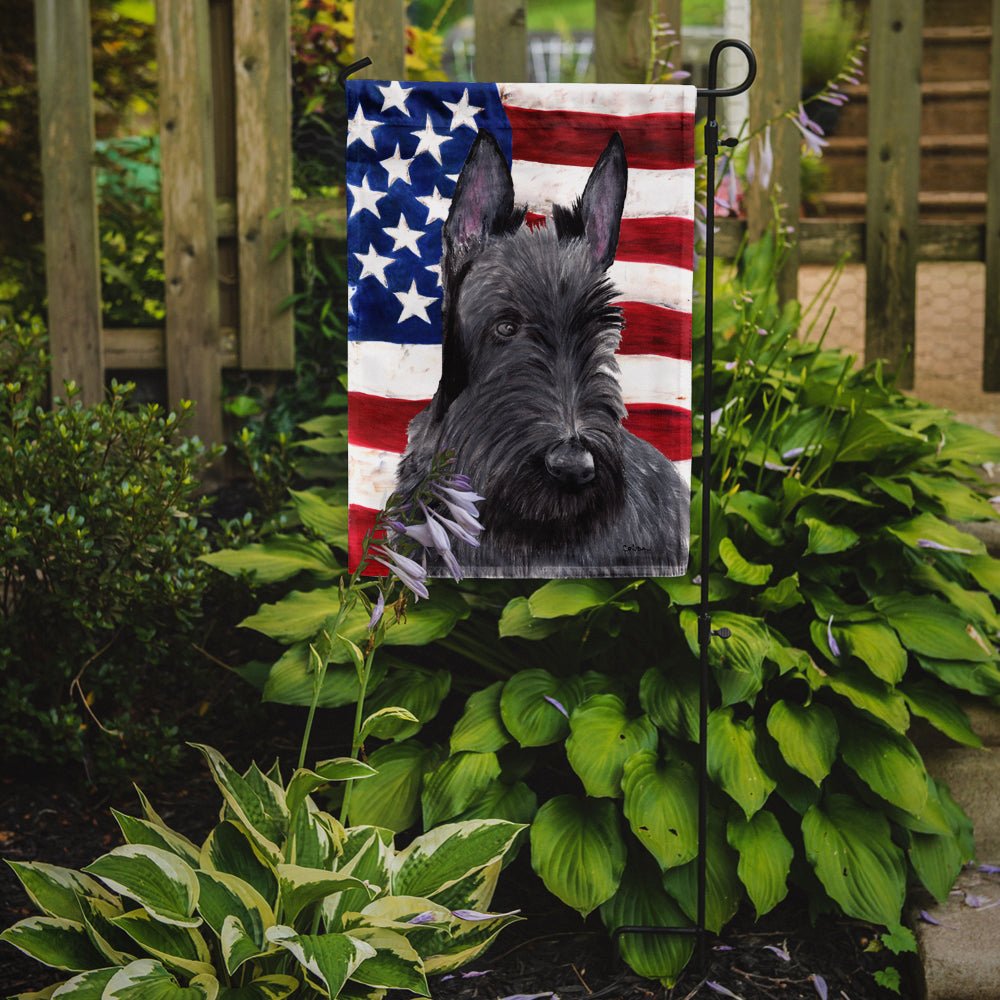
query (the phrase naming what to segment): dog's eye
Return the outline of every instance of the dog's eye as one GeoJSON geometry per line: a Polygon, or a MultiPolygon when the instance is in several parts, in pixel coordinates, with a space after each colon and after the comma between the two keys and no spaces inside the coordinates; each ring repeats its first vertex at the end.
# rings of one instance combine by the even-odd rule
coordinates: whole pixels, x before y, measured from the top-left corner
{"type": "Polygon", "coordinates": [[[503,339],[508,339],[514,336],[519,328],[515,321],[509,319],[505,319],[498,322],[494,328],[494,332],[503,339]]]}

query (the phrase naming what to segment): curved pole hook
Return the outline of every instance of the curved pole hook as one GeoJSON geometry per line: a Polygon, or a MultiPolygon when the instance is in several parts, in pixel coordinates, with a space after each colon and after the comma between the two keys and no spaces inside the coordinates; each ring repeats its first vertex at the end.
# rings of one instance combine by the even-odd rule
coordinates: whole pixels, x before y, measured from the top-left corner
{"type": "Polygon", "coordinates": [[[757,71],[757,66],[755,54],[749,44],[739,39],[723,39],[715,44],[709,57],[708,88],[702,88],[698,90],[698,96],[703,96],[711,99],[738,95],[749,89],[755,79],[757,71]],[[736,48],[743,52],[747,60],[748,66],[747,76],[742,83],[734,87],[717,89],[718,62],[722,52],[728,48],[736,48]]]}
{"type": "Polygon", "coordinates": [[[337,82],[341,89],[346,89],[346,81],[352,74],[361,70],[372,64],[372,60],[367,56],[342,68],[337,76],[337,82]]]}

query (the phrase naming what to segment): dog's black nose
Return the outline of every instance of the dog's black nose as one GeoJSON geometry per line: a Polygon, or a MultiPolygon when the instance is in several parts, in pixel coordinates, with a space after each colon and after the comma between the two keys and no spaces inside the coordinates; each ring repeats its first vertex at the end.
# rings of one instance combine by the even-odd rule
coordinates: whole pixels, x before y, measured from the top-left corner
{"type": "Polygon", "coordinates": [[[579,441],[572,439],[561,443],[550,450],[545,457],[545,464],[548,474],[561,485],[571,488],[578,488],[592,481],[595,475],[593,454],[579,441]]]}

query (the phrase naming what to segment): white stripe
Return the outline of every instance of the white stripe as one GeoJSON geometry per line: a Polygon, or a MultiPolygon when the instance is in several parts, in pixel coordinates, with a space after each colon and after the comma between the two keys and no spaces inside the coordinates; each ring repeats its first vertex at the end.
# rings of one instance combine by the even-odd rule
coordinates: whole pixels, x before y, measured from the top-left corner
{"type": "MultiPolygon", "coordinates": [[[[629,168],[623,218],[635,218],[673,216],[690,220],[694,219],[694,169],[656,170],[629,168]]],[[[551,216],[553,204],[572,205],[584,189],[592,168],[515,160],[511,169],[517,205],[527,204],[528,211],[551,216]]]]}
{"type": "Polygon", "coordinates": [[[692,86],[638,84],[634,85],[550,84],[501,83],[497,85],[501,102],[517,107],[537,110],[572,111],[625,116],[656,113],[695,113],[697,90],[692,86]]]}
{"type": "Polygon", "coordinates": [[[692,271],[670,265],[641,262],[613,261],[608,272],[618,292],[617,301],[638,301],[687,313],[692,311],[692,271]]]}
{"type": "MultiPolygon", "coordinates": [[[[428,400],[436,393],[441,370],[441,348],[437,345],[408,345],[404,347],[384,341],[349,341],[348,346],[348,380],[350,391],[393,399],[428,400]]],[[[690,408],[691,380],[691,363],[685,360],[651,355],[621,355],[617,358],[621,371],[622,392],[626,406],[642,403],[655,403],[690,408]]]]}

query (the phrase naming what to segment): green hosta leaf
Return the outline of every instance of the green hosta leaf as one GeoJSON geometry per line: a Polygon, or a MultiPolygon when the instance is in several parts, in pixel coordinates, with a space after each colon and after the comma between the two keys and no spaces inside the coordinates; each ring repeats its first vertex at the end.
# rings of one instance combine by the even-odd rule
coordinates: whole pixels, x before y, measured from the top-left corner
{"type": "Polygon", "coordinates": [[[963,745],[976,748],[981,747],[983,742],[973,729],[968,716],[950,691],[931,680],[906,682],[900,688],[911,712],[925,719],[950,738],[963,745]]]}
{"type": "Polygon", "coordinates": [[[421,720],[408,709],[396,706],[378,709],[366,717],[359,732],[359,739],[364,740],[371,736],[384,740],[391,739],[399,733],[402,739],[418,731],[421,725],[421,720]]]}
{"type": "Polygon", "coordinates": [[[325,542],[346,550],[348,538],[348,507],[343,505],[334,505],[329,503],[318,493],[312,490],[298,491],[289,489],[289,493],[294,507],[303,524],[316,534],[325,542]]]}
{"type": "Polygon", "coordinates": [[[996,435],[983,429],[954,421],[949,421],[943,436],[943,442],[937,454],[938,460],[943,462],[954,461],[964,462],[975,466],[985,462],[1000,462],[1000,449],[996,435]]]}
{"type": "Polygon", "coordinates": [[[905,892],[905,867],[901,850],[892,842],[889,823],[882,814],[843,794],[832,794],[822,803],[810,808],[803,819],[802,828],[807,858],[827,892],[841,907],[848,916],[890,926],[899,923],[905,892]]]}
{"type": "MultiPolygon", "coordinates": [[[[262,700],[281,704],[309,706],[315,697],[316,676],[310,659],[310,647],[308,642],[299,642],[291,645],[271,667],[263,684],[262,700]]],[[[323,676],[316,707],[334,708],[356,702],[359,694],[359,682],[354,666],[341,666],[331,663],[323,676]]],[[[375,659],[369,682],[369,688],[377,687],[386,674],[387,657],[381,656],[375,659]]],[[[337,645],[341,651],[345,648],[342,643],[337,645]]]]}
{"type": "Polygon", "coordinates": [[[991,662],[974,663],[969,661],[952,661],[935,659],[931,657],[918,656],[917,660],[923,669],[949,686],[977,695],[986,696],[1000,695],[1000,669],[991,662]]]}
{"type": "Polygon", "coordinates": [[[758,763],[756,752],[757,737],[753,718],[738,722],[733,717],[733,708],[713,709],[708,718],[708,772],[711,779],[738,803],[748,818],[761,808],[776,784],[758,763]]]}
{"type": "Polygon", "coordinates": [[[869,461],[879,457],[891,448],[925,444],[927,439],[920,434],[893,423],[869,410],[863,410],[855,416],[843,438],[836,456],[836,462],[858,462],[869,461]]]}
{"type": "Polygon", "coordinates": [[[199,855],[199,848],[184,836],[158,823],[129,816],[112,809],[113,814],[127,842],[131,844],[143,844],[156,847],[171,852],[192,866],[197,866],[199,855]]]}
{"type": "Polygon", "coordinates": [[[560,679],[541,669],[530,669],[518,672],[505,683],[500,700],[501,715],[504,726],[522,746],[544,746],[563,739],[569,731],[569,716],[583,698],[583,685],[579,677],[560,679]]]}
{"type": "Polygon", "coordinates": [[[763,612],[771,612],[775,613],[784,611],[803,603],[805,600],[800,591],[799,576],[797,572],[782,579],[775,585],[764,590],[754,598],[757,607],[763,612]]]}
{"type": "Polygon", "coordinates": [[[948,605],[931,596],[897,595],[885,595],[874,598],[875,607],[885,615],[890,624],[897,632],[904,646],[919,654],[943,660],[965,660],[983,662],[997,658],[995,651],[976,629],[948,605]]]}
{"type": "Polygon", "coordinates": [[[614,596],[619,588],[612,582],[605,579],[559,579],[550,581],[532,593],[528,599],[529,609],[533,617],[546,619],[579,614],[592,608],[604,605],[614,596]]]}
{"type": "Polygon", "coordinates": [[[98,877],[113,891],[136,901],[154,918],[164,923],[184,927],[195,927],[202,921],[195,913],[199,892],[198,880],[191,866],[171,852],[142,844],[129,844],[114,849],[88,866],[85,871],[98,877]]]}
{"type": "MultiPolygon", "coordinates": [[[[232,947],[224,949],[228,973],[232,975],[243,961],[260,953],[266,949],[264,934],[266,928],[275,924],[275,918],[271,906],[251,885],[233,876],[222,873],[199,871],[197,875],[200,884],[199,911],[215,933],[225,945],[224,928],[228,920],[239,922],[238,940],[249,939],[252,948],[251,953],[237,955],[232,947]]],[[[232,938],[234,932],[230,929],[228,937],[232,938]]]]}
{"type": "Polygon", "coordinates": [[[294,921],[304,908],[329,896],[350,889],[368,890],[361,880],[341,872],[327,871],[280,863],[277,867],[281,895],[282,911],[285,919],[294,921]]]}
{"type": "Polygon", "coordinates": [[[927,775],[920,756],[909,739],[901,734],[879,727],[856,718],[851,721],[849,737],[841,742],[840,752],[845,762],[878,795],[907,812],[919,815],[927,799],[927,775]]]}
{"type": "Polygon", "coordinates": [[[337,996],[347,980],[365,960],[375,957],[376,950],[365,942],[344,933],[334,933],[319,935],[299,935],[289,926],[278,925],[268,929],[267,936],[270,942],[289,951],[309,974],[311,978],[321,984],[331,996],[337,996]]]}
{"type": "Polygon", "coordinates": [[[652,749],[634,753],[625,763],[622,784],[624,795],[624,813],[635,836],[656,860],[662,870],[687,863],[698,854],[698,827],[697,812],[698,790],[696,779],[689,765],[677,760],[660,760],[652,749]]]}
{"type": "Polygon", "coordinates": [[[784,539],[779,508],[772,498],[745,490],[740,490],[725,499],[725,510],[727,515],[734,515],[742,520],[764,541],[770,546],[777,547],[781,545],[784,539]]]}
{"type": "Polygon", "coordinates": [[[287,808],[290,814],[296,813],[307,797],[319,788],[334,781],[354,780],[370,778],[377,774],[376,769],[361,761],[348,757],[329,759],[318,763],[314,770],[301,768],[296,771],[289,782],[285,796],[287,808]]]}
{"type": "Polygon", "coordinates": [[[839,734],[835,717],[829,708],[817,702],[804,706],[778,699],[773,705],[768,715],[767,728],[780,747],[782,756],[789,765],[808,777],[818,786],[830,772],[836,756],[839,734]]]}
{"type": "Polygon", "coordinates": [[[639,704],[657,726],[676,739],[697,741],[699,728],[699,678],[692,662],[680,661],[672,665],[669,675],[657,667],[649,668],[641,678],[639,692],[639,704]]]}
{"type": "Polygon", "coordinates": [[[982,555],[986,552],[984,543],[970,534],[966,533],[929,513],[923,513],[907,521],[886,527],[886,530],[912,548],[921,549],[921,542],[929,542],[975,555],[982,555]]]}
{"type": "Polygon", "coordinates": [[[1000,596],[1000,560],[988,555],[981,555],[963,560],[965,567],[972,575],[980,586],[994,596],[1000,596]]]}
{"type": "Polygon", "coordinates": [[[831,524],[815,518],[805,517],[803,521],[808,529],[808,541],[805,554],[828,555],[839,553],[851,548],[858,540],[860,536],[848,526],[831,524]]]}
{"type": "Polygon", "coordinates": [[[542,639],[560,631],[564,624],[556,619],[545,619],[537,618],[532,615],[527,597],[516,597],[509,601],[504,608],[499,621],[498,633],[501,638],[518,637],[533,640],[542,639]]]}
{"type": "MultiPolygon", "coordinates": [[[[763,685],[763,665],[771,646],[770,634],[762,622],[749,616],[728,612],[713,612],[712,627],[714,632],[727,627],[732,634],[727,638],[713,636],[708,649],[708,657],[723,695],[723,704],[728,705],[743,701],[751,701],[763,685]]],[[[698,617],[694,612],[685,610],[681,613],[680,621],[692,653],[695,657],[700,656],[698,636],[698,617]]]]}
{"type": "Polygon", "coordinates": [[[352,789],[350,804],[350,818],[352,825],[370,825],[400,832],[413,825],[420,816],[420,797],[425,773],[436,766],[438,759],[436,752],[414,741],[406,741],[381,747],[369,756],[369,762],[377,772],[375,776],[360,783],[352,789]]]}
{"type": "Polygon", "coordinates": [[[626,864],[626,849],[620,831],[616,805],[607,799],[580,799],[567,794],[548,799],[538,811],[530,833],[532,866],[552,893],[585,916],[612,896],[618,888],[626,864]]]}
{"type": "Polygon", "coordinates": [[[198,558],[231,576],[249,575],[255,584],[268,584],[289,579],[299,573],[306,572],[322,580],[328,580],[345,573],[345,568],[339,565],[328,545],[323,542],[313,541],[297,536],[272,535],[265,542],[248,544],[238,549],[223,550],[206,554],[198,558]]]}
{"type": "Polygon", "coordinates": [[[446,671],[410,667],[393,671],[374,691],[366,702],[366,708],[372,712],[387,708],[402,708],[410,712],[418,721],[395,720],[387,719],[380,724],[379,737],[385,739],[391,738],[399,741],[415,735],[422,725],[435,717],[444,698],[450,689],[452,675],[446,671]]]}
{"type": "Polygon", "coordinates": [[[724,536],[719,543],[719,554],[727,569],[728,577],[738,583],[753,586],[762,586],[767,583],[773,570],[773,564],[756,564],[748,562],[740,553],[730,538],[724,536]]]}
{"type": "Polygon", "coordinates": [[[623,766],[628,758],[638,750],[654,750],[658,741],[658,731],[647,715],[631,720],[626,715],[624,702],[615,695],[592,695],[574,710],[570,722],[571,733],[566,742],[566,754],[570,765],[581,780],[588,796],[620,798],[623,766]]]}
{"type": "Polygon", "coordinates": [[[287,975],[274,974],[260,977],[243,986],[223,988],[219,994],[218,1000],[284,1000],[292,995],[300,984],[299,980],[287,975]]]}
{"type": "Polygon", "coordinates": [[[219,872],[232,875],[249,884],[273,907],[277,904],[277,876],[271,863],[256,845],[243,825],[230,821],[224,821],[215,827],[202,846],[199,868],[211,872],[219,872]]]}
{"type": "Polygon", "coordinates": [[[483,753],[496,751],[510,742],[511,738],[503,724],[500,709],[500,697],[503,686],[503,681],[498,681],[468,697],[463,715],[454,726],[450,743],[451,752],[472,751],[483,753]]]}
{"type": "Polygon", "coordinates": [[[954,834],[931,834],[915,832],[910,834],[909,859],[922,883],[939,903],[945,903],[965,860],[957,838],[954,834]]]}
{"type": "Polygon", "coordinates": [[[0,933],[0,940],[7,942],[40,962],[54,968],[71,971],[81,971],[102,966],[106,963],[100,953],[96,951],[83,924],[66,918],[35,916],[20,921],[0,933]]]}
{"type": "Polygon", "coordinates": [[[937,593],[948,603],[968,619],[978,624],[989,634],[996,635],[1000,629],[1000,615],[998,615],[991,595],[982,591],[974,590],[948,579],[927,561],[913,568],[911,580],[921,588],[937,593]]]}
{"type": "Polygon", "coordinates": [[[469,807],[500,774],[501,769],[495,753],[462,752],[451,756],[436,770],[426,776],[421,800],[425,828],[433,827],[446,820],[452,819],[469,807]]]}
{"type": "Polygon", "coordinates": [[[65,918],[74,921],[79,921],[84,917],[78,897],[89,896],[114,903],[115,899],[96,879],[71,869],[38,862],[7,861],[36,907],[48,916],[65,918]]]}
{"type": "Polygon", "coordinates": [[[906,478],[916,487],[919,492],[941,506],[944,517],[954,521],[995,520],[996,513],[986,498],[980,495],[968,486],[952,477],[944,476],[927,476],[917,473],[909,473],[906,478]]]}
{"type": "MultiPolygon", "coordinates": [[[[655,578],[650,581],[665,592],[670,598],[672,603],[682,607],[690,606],[699,604],[701,599],[701,585],[693,582],[690,573],[681,577],[655,578]]],[[[724,600],[736,593],[739,588],[737,584],[720,573],[710,573],[708,580],[709,601],[715,602],[724,600]]]]}
{"type": "MultiPolygon", "coordinates": [[[[663,889],[655,867],[640,857],[630,858],[615,895],[601,905],[600,914],[606,928],[612,933],[619,927],[649,926],[658,927],[689,927],[690,922],[678,905],[663,889]]],[[[625,933],[619,939],[620,955],[638,975],[657,980],[670,988],[691,958],[694,946],[694,935],[625,933]]]]}
{"type": "Polygon", "coordinates": [[[351,935],[354,939],[363,941],[375,948],[375,955],[365,960],[351,975],[352,980],[369,986],[390,989],[403,989],[422,996],[430,996],[421,957],[402,934],[385,928],[360,926],[351,930],[351,935]]]}
{"type": "Polygon", "coordinates": [[[909,724],[909,714],[901,694],[883,682],[872,676],[868,670],[843,667],[833,673],[824,674],[813,666],[807,671],[806,678],[814,689],[825,687],[846,699],[857,708],[862,709],[899,732],[905,732],[909,724]]]}
{"type": "Polygon", "coordinates": [[[729,822],[727,829],[727,841],[739,854],[737,873],[755,908],[758,919],[779,903],[788,894],[787,880],[795,850],[783,833],[775,815],[762,809],[749,820],[738,816],[729,822]]]}
{"type": "Polygon", "coordinates": [[[140,959],[117,971],[108,982],[101,1000],[216,1000],[219,994],[219,982],[210,974],[198,975],[185,987],[180,986],[175,978],[156,960],[140,959]]]}
{"type": "Polygon", "coordinates": [[[842,651],[856,657],[866,664],[873,675],[891,685],[897,684],[906,672],[907,654],[893,630],[877,622],[861,622],[834,626],[833,633],[842,651]]]}
{"type": "Polygon", "coordinates": [[[166,924],[150,916],[145,910],[138,909],[113,918],[112,923],[123,931],[147,952],[171,968],[180,970],[189,975],[209,975],[213,973],[210,953],[202,935],[192,928],[166,924]]]}
{"type": "Polygon", "coordinates": [[[494,818],[502,819],[515,823],[527,825],[532,822],[538,807],[536,794],[523,782],[519,781],[510,785],[501,780],[497,780],[490,783],[473,802],[470,807],[466,808],[456,819],[463,820],[494,818]]]}
{"type": "Polygon", "coordinates": [[[420,835],[394,858],[392,877],[392,893],[434,898],[444,890],[477,871],[500,861],[513,843],[522,826],[499,820],[477,820],[443,825],[420,835]]]}
{"type": "Polygon", "coordinates": [[[912,509],[914,503],[913,490],[903,482],[885,477],[866,475],[867,480],[895,501],[908,509],[912,509]]]}

